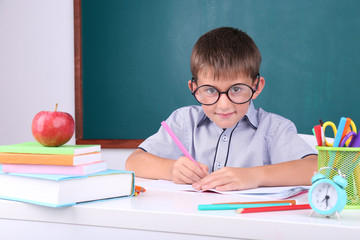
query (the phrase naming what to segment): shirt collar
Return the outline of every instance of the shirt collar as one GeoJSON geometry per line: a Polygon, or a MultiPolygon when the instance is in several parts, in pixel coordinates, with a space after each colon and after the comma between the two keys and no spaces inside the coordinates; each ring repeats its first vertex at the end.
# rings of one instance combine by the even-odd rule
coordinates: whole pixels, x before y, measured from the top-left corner
{"type": "Polygon", "coordinates": [[[259,122],[258,121],[258,111],[259,110],[255,109],[253,102],[251,101],[247,112],[244,117],[253,128],[257,129],[258,127],[259,122]]]}
{"type": "MultiPolygon", "coordinates": [[[[242,120],[247,120],[247,121],[253,128],[257,129],[258,125],[258,119],[257,114],[258,116],[258,110],[256,110],[252,101],[250,101],[250,104],[247,112],[243,118],[242,120]]],[[[198,124],[197,127],[201,126],[201,125],[207,121],[211,121],[210,120],[203,112],[203,115],[198,124]]]]}
{"type": "Polygon", "coordinates": [[[206,115],[203,111],[202,114],[203,112],[203,117],[199,119],[201,120],[199,122],[197,126],[197,127],[201,126],[206,120],[209,121],[211,120],[206,116],[206,115]]]}

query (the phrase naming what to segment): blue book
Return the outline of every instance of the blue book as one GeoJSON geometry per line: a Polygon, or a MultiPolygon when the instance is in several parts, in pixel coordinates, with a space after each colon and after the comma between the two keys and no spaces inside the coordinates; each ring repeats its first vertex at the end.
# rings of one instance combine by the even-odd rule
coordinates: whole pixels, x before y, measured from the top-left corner
{"type": "Polygon", "coordinates": [[[115,170],[109,169],[98,173],[82,176],[64,175],[42,174],[0,173],[0,198],[2,199],[18,201],[52,207],[61,207],[93,201],[104,200],[130,196],[134,195],[135,183],[135,176],[133,172],[129,171],[115,170]]]}

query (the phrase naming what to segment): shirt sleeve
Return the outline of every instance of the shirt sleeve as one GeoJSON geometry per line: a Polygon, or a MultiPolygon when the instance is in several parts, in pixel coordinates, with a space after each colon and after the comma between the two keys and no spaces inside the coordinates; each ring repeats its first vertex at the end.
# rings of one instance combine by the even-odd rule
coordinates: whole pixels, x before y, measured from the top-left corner
{"type": "Polygon", "coordinates": [[[269,133],[269,142],[271,163],[274,164],[303,158],[309,155],[317,154],[315,150],[304,140],[298,135],[297,130],[293,122],[289,120],[285,119],[280,119],[274,126],[269,133]]]}
{"type": "MultiPolygon", "coordinates": [[[[170,136],[165,129],[161,126],[158,131],[158,132],[147,138],[144,142],[139,145],[139,148],[154,155],[164,158],[171,159],[178,159],[183,154],[170,136]]],[[[170,128],[181,142],[185,145],[186,130],[183,125],[186,121],[186,109],[178,109],[172,113],[166,121],[170,128]]]]}

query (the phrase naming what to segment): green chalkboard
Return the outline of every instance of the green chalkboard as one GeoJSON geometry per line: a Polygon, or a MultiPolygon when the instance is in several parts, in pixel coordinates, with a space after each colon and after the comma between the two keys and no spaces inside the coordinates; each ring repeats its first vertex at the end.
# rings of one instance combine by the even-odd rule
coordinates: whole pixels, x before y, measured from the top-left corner
{"type": "Polygon", "coordinates": [[[291,119],[297,126],[298,132],[310,134],[312,128],[320,119],[338,122],[341,116],[351,117],[356,123],[360,124],[358,93],[360,85],[358,73],[360,69],[360,1],[352,0],[272,0],[109,0],[103,1],[87,0],[81,2],[82,18],[82,123],[83,139],[144,139],[158,130],[161,121],[166,119],[174,109],[187,105],[196,104],[187,86],[187,81],[191,78],[190,65],[190,55],[194,44],[201,35],[212,29],[223,26],[236,27],[248,33],[254,40],[260,50],[263,59],[260,73],[266,80],[266,86],[259,98],[254,101],[255,106],[291,119]]]}

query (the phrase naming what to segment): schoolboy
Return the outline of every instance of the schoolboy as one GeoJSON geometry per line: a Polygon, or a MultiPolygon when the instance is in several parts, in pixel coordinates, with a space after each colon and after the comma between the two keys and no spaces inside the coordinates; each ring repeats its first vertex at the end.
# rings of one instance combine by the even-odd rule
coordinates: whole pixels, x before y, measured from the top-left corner
{"type": "MultiPolygon", "coordinates": [[[[252,100],[256,99],[263,89],[265,84],[265,79],[259,75],[261,56],[257,47],[251,38],[245,33],[237,29],[226,27],[215,29],[201,36],[193,48],[191,59],[191,71],[194,78],[188,82],[189,89],[201,106],[190,106],[181,108],[173,112],[166,122],[193,157],[199,164],[200,168],[189,159],[185,157],[162,126],[159,131],[144,141],[127,159],[126,168],[135,172],[136,176],[155,179],[164,179],[171,180],[176,183],[185,183],[192,184],[194,188],[205,190],[214,188],[221,191],[246,189],[264,186],[310,185],[311,178],[317,167],[317,153],[298,136],[295,125],[290,121],[278,115],[266,112],[260,108],[255,110],[252,100]]],[[[282,93],[273,93],[275,97],[282,93]]]]}

